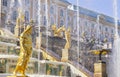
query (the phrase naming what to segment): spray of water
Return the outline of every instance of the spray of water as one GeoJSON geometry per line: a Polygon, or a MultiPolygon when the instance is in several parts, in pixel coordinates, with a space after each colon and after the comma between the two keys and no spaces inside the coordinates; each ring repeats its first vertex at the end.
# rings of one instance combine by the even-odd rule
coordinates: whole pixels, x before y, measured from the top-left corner
{"type": "Polygon", "coordinates": [[[117,0],[114,0],[113,4],[114,2],[113,6],[114,10],[114,14],[115,24],[115,37],[119,38],[117,37],[119,36],[118,33],[118,13],[117,4],[117,0]]]}
{"type": "Polygon", "coordinates": [[[80,39],[79,34],[80,30],[79,29],[79,0],[77,0],[77,50],[78,62],[79,64],[79,53],[80,55],[79,50],[80,50],[79,47],[80,47],[79,40],[80,39]]]}
{"type": "Polygon", "coordinates": [[[97,39],[99,39],[100,33],[100,28],[99,30],[100,22],[99,24],[100,19],[100,15],[98,15],[97,18],[97,27],[96,25],[97,29],[97,39]]]}
{"type": "Polygon", "coordinates": [[[20,9],[23,10],[23,5],[21,0],[18,0],[19,6],[20,9]]]}
{"type": "Polygon", "coordinates": [[[114,7],[113,5],[114,11],[114,13],[115,17],[114,15],[115,23],[115,36],[114,43],[113,47],[112,52],[110,55],[110,58],[108,68],[108,77],[120,77],[120,54],[119,56],[120,52],[120,46],[119,48],[120,44],[120,39],[118,33],[118,21],[117,8],[117,0],[114,0],[114,7]]]}
{"type": "MultiPolygon", "coordinates": [[[[40,37],[40,27],[41,27],[41,12],[40,11],[41,11],[41,0],[38,0],[38,11],[37,12],[38,19],[37,20],[38,20],[38,33],[39,33],[39,44],[40,44],[41,37],[40,37]]],[[[38,74],[40,74],[39,72],[40,72],[40,63],[39,63],[39,59],[40,59],[40,52],[38,52],[38,74]]],[[[40,45],[39,45],[40,46],[40,45]]],[[[40,47],[39,47],[40,48],[40,47]]]]}
{"type": "MultiPolygon", "coordinates": [[[[11,0],[10,3],[9,11],[7,12],[6,19],[6,24],[10,24],[9,23],[11,19],[12,11],[12,9],[14,5],[14,0],[11,0]]],[[[6,28],[7,30],[7,25],[5,26],[6,28]]]]}
{"type": "MultiPolygon", "coordinates": [[[[48,20],[48,0],[45,0],[45,6],[46,4],[45,8],[46,12],[45,10],[46,20],[46,51],[48,51],[48,29],[49,25],[48,20]]],[[[47,56],[46,57],[47,59],[47,56]]],[[[46,63],[45,62],[45,64],[46,64],[46,63]]],[[[46,70],[46,67],[45,68],[46,70]]]]}

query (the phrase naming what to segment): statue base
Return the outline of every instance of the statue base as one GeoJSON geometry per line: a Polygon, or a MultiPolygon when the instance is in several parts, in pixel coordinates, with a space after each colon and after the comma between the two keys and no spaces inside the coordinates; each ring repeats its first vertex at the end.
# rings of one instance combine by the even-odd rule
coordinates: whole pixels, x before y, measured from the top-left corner
{"type": "Polygon", "coordinates": [[[67,62],[68,60],[68,49],[62,49],[62,56],[61,61],[63,62],[67,62]]]}
{"type": "Polygon", "coordinates": [[[28,76],[6,76],[9,77],[30,77],[28,76]]]}
{"type": "Polygon", "coordinates": [[[102,61],[98,61],[98,62],[94,64],[94,77],[107,77],[106,68],[106,63],[102,61]]]}

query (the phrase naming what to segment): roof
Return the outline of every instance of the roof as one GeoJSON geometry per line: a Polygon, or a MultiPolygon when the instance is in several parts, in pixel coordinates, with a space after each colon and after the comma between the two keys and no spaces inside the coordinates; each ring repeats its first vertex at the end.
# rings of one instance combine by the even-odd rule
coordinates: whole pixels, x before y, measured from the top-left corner
{"type": "MultiPolygon", "coordinates": [[[[79,6],[79,13],[82,14],[87,15],[94,18],[97,18],[98,14],[99,15],[105,16],[104,17],[107,23],[108,22],[114,24],[115,23],[114,18],[100,13],[90,10],[87,9],[79,6]]],[[[77,10],[77,6],[75,5],[73,5],[72,10],[76,11],[77,10]]],[[[118,24],[120,27],[120,20],[118,20],[118,24]]]]}
{"type": "Polygon", "coordinates": [[[70,3],[66,0],[59,0],[61,1],[68,4],[72,4],[70,3]]]}

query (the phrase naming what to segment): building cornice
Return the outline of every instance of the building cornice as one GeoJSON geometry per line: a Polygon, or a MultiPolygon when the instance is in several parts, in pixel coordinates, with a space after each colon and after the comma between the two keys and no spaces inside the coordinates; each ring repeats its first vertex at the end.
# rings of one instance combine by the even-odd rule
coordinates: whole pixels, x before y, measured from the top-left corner
{"type": "Polygon", "coordinates": [[[68,3],[63,0],[54,0],[52,1],[59,5],[62,5],[66,7],[71,4],[68,2],[68,3]]]}

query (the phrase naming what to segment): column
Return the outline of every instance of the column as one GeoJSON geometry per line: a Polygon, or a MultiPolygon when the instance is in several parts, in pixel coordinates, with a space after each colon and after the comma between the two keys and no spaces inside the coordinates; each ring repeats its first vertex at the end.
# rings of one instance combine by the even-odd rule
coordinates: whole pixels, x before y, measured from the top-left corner
{"type": "Polygon", "coordinates": [[[94,77],[107,77],[106,70],[106,63],[101,61],[100,61],[94,64],[94,77]]]}

